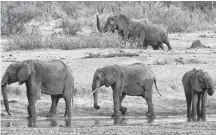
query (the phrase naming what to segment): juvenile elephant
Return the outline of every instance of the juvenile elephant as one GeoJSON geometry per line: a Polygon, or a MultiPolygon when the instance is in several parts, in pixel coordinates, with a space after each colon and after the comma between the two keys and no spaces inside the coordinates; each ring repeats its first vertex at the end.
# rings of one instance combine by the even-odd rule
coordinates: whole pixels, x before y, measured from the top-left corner
{"type": "Polygon", "coordinates": [[[51,95],[52,103],[48,116],[54,116],[56,113],[56,107],[60,98],[64,98],[66,104],[66,108],[64,116],[66,118],[70,118],[71,116],[71,105],[72,93],[74,89],[74,78],[70,69],[66,64],[59,60],[48,61],[28,60],[27,61],[19,62],[14,63],[9,65],[9,66],[6,70],[1,82],[1,84],[2,92],[6,110],[9,115],[11,115],[10,112],[9,107],[6,90],[5,89],[7,85],[17,82],[19,82],[20,85],[24,83],[26,84],[27,92],[28,104],[29,102],[27,109],[29,114],[28,119],[34,119],[36,116],[35,103],[40,96],[41,92],[45,94],[51,95]]]}
{"type": "Polygon", "coordinates": [[[215,90],[212,78],[210,76],[207,72],[205,72],[202,70],[198,70],[194,68],[194,69],[185,73],[182,79],[182,83],[184,87],[185,94],[187,103],[187,115],[188,121],[190,121],[192,116],[192,120],[195,120],[196,118],[196,114],[197,112],[197,117],[198,119],[202,118],[204,121],[206,117],[206,108],[207,92],[211,97],[214,93],[214,89],[215,90]],[[191,102],[192,104],[192,115],[191,112],[191,102]]]}
{"type": "Polygon", "coordinates": [[[147,42],[156,42],[158,45],[159,46],[164,43],[166,44],[169,50],[171,50],[172,49],[169,42],[167,30],[163,27],[159,25],[148,23],[146,23],[128,18],[127,16],[120,14],[119,15],[111,16],[107,19],[105,26],[101,28],[100,23],[98,16],[99,15],[96,16],[97,22],[97,27],[100,32],[107,32],[112,31],[113,33],[116,29],[117,30],[120,36],[124,38],[130,38],[130,37],[134,38],[138,38],[138,46],[140,47],[144,46],[144,43],[147,42]]]}
{"type": "Polygon", "coordinates": [[[119,112],[120,110],[123,115],[126,113],[127,108],[123,107],[121,104],[123,100],[126,95],[135,96],[141,96],[146,99],[148,106],[148,110],[146,114],[147,115],[151,115],[149,116],[155,115],[153,107],[152,98],[152,87],[155,82],[155,86],[159,94],[161,95],[158,90],[157,87],[156,83],[156,79],[153,73],[150,69],[150,68],[140,63],[134,63],[136,64],[128,65],[120,65],[106,66],[102,68],[98,68],[95,72],[93,79],[92,87],[92,91],[94,98],[94,107],[95,109],[99,109],[100,107],[97,102],[98,102],[98,88],[105,85],[107,87],[111,86],[113,91],[114,112],[112,116],[112,117],[116,117],[120,115],[119,112]]]}

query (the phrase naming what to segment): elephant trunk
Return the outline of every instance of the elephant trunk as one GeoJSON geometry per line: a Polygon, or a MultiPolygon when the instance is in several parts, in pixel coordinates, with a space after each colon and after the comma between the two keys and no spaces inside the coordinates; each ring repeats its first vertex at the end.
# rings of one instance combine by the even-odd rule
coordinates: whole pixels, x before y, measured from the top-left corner
{"type": "Polygon", "coordinates": [[[207,86],[209,86],[208,91],[208,95],[211,96],[214,94],[215,88],[212,80],[211,83],[207,86]]]}
{"type": "Polygon", "coordinates": [[[100,22],[98,16],[99,15],[96,15],[97,23],[97,29],[102,33],[103,32],[101,26],[100,27],[100,22]]]}
{"type": "Polygon", "coordinates": [[[94,91],[93,95],[94,99],[94,108],[96,109],[100,109],[100,106],[98,106],[98,90],[95,89],[98,89],[100,86],[100,82],[99,81],[95,81],[95,79],[93,79],[92,88],[92,93],[94,91]]]}
{"type": "Polygon", "coordinates": [[[5,74],[3,77],[2,81],[1,82],[1,86],[3,98],[6,110],[8,114],[8,115],[12,115],[10,113],[8,100],[7,96],[6,87],[8,83],[8,76],[5,74]]]}

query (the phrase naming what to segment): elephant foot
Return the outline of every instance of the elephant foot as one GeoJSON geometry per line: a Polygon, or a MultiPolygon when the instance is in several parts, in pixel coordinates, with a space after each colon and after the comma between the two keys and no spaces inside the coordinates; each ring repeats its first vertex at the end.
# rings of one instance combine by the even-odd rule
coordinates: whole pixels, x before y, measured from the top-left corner
{"type": "Polygon", "coordinates": [[[100,106],[96,105],[94,105],[94,107],[96,110],[100,109],[100,106]]]}
{"type": "Polygon", "coordinates": [[[113,113],[111,116],[112,118],[119,117],[121,115],[118,113],[113,113]]]}
{"type": "Polygon", "coordinates": [[[187,117],[187,121],[190,122],[191,122],[191,117],[187,117]]]}
{"type": "Polygon", "coordinates": [[[196,117],[192,117],[192,121],[197,121],[196,117]]]}
{"type": "Polygon", "coordinates": [[[149,110],[146,114],[146,116],[154,116],[157,115],[153,112],[149,112],[149,110]]]}
{"type": "Polygon", "coordinates": [[[125,116],[126,111],[127,113],[127,108],[126,107],[122,107],[120,110],[123,116],[124,114],[125,116]]]}
{"type": "Polygon", "coordinates": [[[206,117],[202,117],[201,119],[202,121],[206,121],[206,117]]]}
{"type": "Polygon", "coordinates": [[[206,121],[206,115],[203,115],[199,118],[203,121],[206,121]]]}

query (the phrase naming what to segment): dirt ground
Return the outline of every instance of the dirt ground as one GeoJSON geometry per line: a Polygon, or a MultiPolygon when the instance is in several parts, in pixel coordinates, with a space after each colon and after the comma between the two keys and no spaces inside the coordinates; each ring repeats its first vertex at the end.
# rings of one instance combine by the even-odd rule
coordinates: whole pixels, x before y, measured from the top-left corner
{"type": "MultiPolygon", "coordinates": [[[[159,123],[144,123],[140,125],[126,125],[122,124],[105,126],[101,125],[81,126],[75,126],[72,128],[61,128],[57,127],[53,128],[37,128],[3,127],[1,129],[2,134],[37,134],[41,133],[46,134],[216,134],[216,123],[210,119],[205,122],[186,122],[186,103],[182,84],[181,80],[184,73],[195,68],[202,69],[210,74],[215,81],[216,79],[216,38],[215,33],[207,32],[198,32],[200,33],[184,34],[170,34],[170,42],[173,49],[172,51],[165,51],[159,50],[153,51],[149,46],[149,50],[135,49],[91,49],[69,50],[57,50],[49,49],[25,51],[18,51],[2,52],[1,57],[1,77],[8,65],[16,61],[21,61],[29,59],[49,60],[54,59],[60,59],[69,65],[73,72],[75,79],[75,83],[76,93],[74,97],[74,104],[72,108],[72,113],[73,117],[88,117],[103,116],[110,117],[113,112],[112,90],[109,88],[102,87],[99,93],[99,104],[102,108],[96,111],[93,107],[93,96],[90,95],[91,89],[91,85],[94,72],[97,68],[107,65],[120,64],[129,64],[137,62],[147,63],[153,71],[156,77],[159,90],[163,97],[160,97],[156,91],[155,87],[153,87],[153,102],[157,116],[181,116],[184,122],[176,123],[167,123],[166,121],[159,123]],[[87,59],[83,58],[87,53],[99,53],[106,54],[121,51],[139,53],[139,56],[133,57],[96,58],[87,59]],[[201,40],[202,44],[212,47],[210,48],[188,49],[196,38],[201,40]],[[205,34],[210,36],[201,37],[199,36],[205,34]]],[[[8,99],[18,101],[14,103],[10,103],[10,108],[12,116],[8,116],[5,110],[4,104],[1,104],[1,119],[25,119],[27,116],[27,106],[26,89],[24,85],[20,86],[16,83],[8,86],[8,99]]],[[[125,116],[134,117],[144,116],[147,110],[147,105],[145,100],[140,97],[133,97],[127,96],[123,102],[123,106],[127,106],[128,110],[125,116]]],[[[50,96],[42,94],[42,99],[37,101],[36,106],[37,114],[38,118],[44,118],[49,110],[51,104],[51,100],[50,96]]],[[[216,114],[216,95],[207,98],[207,117],[216,114]]],[[[57,112],[57,117],[63,117],[65,106],[63,99],[61,99],[58,105],[57,112]]]]}

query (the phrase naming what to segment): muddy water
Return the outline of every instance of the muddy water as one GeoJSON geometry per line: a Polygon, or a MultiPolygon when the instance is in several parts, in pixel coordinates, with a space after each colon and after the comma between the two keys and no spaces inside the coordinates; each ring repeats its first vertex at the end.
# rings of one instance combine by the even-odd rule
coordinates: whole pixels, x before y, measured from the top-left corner
{"type": "MultiPolygon", "coordinates": [[[[62,119],[47,119],[37,118],[37,120],[32,121],[29,121],[25,119],[1,119],[1,127],[36,127],[40,128],[55,127],[83,127],[87,126],[106,125],[132,125],[140,125],[148,123],[182,123],[187,122],[187,118],[186,120],[185,116],[174,116],[166,117],[162,116],[150,117],[144,117],[146,116],[140,117],[136,117],[122,116],[118,118],[100,117],[88,117],[84,116],[86,117],[72,117],[74,118],[68,120],[62,119]]],[[[216,123],[216,115],[210,115],[209,117],[208,115],[206,121],[215,121],[216,123]]],[[[201,121],[196,121],[199,122],[203,122],[201,121]]]]}

